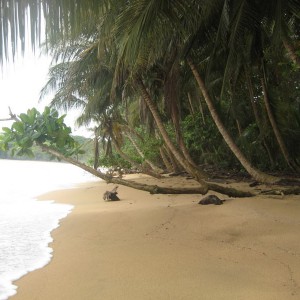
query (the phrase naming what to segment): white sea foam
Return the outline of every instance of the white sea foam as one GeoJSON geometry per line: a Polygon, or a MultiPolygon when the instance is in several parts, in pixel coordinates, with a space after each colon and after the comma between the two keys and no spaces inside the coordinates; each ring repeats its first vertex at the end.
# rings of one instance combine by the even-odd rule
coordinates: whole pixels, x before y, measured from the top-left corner
{"type": "Polygon", "coordinates": [[[73,186],[74,184],[95,179],[85,172],[71,165],[58,163],[19,161],[0,160],[0,300],[4,300],[16,293],[16,287],[12,282],[29,272],[42,267],[50,261],[52,249],[48,245],[52,240],[50,232],[59,225],[59,220],[65,217],[72,209],[72,205],[57,204],[52,201],[36,201],[34,197],[48,191],[73,186]]]}

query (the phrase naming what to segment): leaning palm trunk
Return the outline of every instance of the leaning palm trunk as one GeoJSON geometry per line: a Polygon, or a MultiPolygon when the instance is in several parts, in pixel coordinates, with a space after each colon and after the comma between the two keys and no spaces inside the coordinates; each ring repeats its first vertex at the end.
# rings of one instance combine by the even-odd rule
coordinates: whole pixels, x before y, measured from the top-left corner
{"type": "Polygon", "coordinates": [[[96,171],[99,166],[99,142],[98,137],[99,139],[97,132],[96,134],[96,130],[95,129],[94,145],[94,168],[96,171]]]}
{"type": "Polygon", "coordinates": [[[269,120],[275,136],[283,156],[287,164],[290,168],[295,170],[296,168],[290,156],[287,148],[285,144],[282,136],[277,125],[275,118],[272,111],[267,91],[266,83],[265,78],[262,78],[261,81],[263,92],[263,96],[264,102],[269,120]]]}
{"type": "Polygon", "coordinates": [[[165,166],[167,170],[167,172],[169,172],[170,173],[174,171],[172,165],[168,159],[168,158],[163,148],[164,147],[160,147],[159,152],[160,150],[160,155],[165,166]]]}
{"type": "Polygon", "coordinates": [[[250,100],[256,123],[258,127],[260,133],[262,137],[262,142],[265,149],[268,155],[271,165],[272,166],[274,166],[274,160],[271,153],[270,149],[267,143],[263,133],[261,122],[258,111],[257,106],[255,102],[253,87],[251,79],[249,74],[247,70],[245,68],[245,72],[246,82],[250,98],[250,100]]]}
{"type": "Polygon", "coordinates": [[[285,48],[287,51],[288,55],[295,65],[299,68],[300,66],[300,59],[297,55],[295,50],[292,44],[290,43],[289,43],[287,39],[283,39],[283,44],[285,48]]]}
{"type": "Polygon", "coordinates": [[[209,94],[204,82],[191,59],[188,59],[188,63],[197,82],[202,93],[211,115],[220,133],[230,149],[240,162],[249,174],[256,180],[262,182],[268,183],[272,183],[277,182],[278,178],[264,173],[253,167],[235,143],[233,139],[225,127],[218,114],[216,110],[212,100],[209,94]]]}
{"type": "Polygon", "coordinates": [[[180,123],[178,118],[172,116],[172,120],[174,125],[176,137],[176,139],[178,146],[184,157],[196,170],[198,167],[190,155],[190,154],[186,146],[182,133],[180,126],[180,123]]]}
{"type": "Polygon", "coordinates": [[[157,173],[163,173],[163,170],[157,166],[150,160],[146,158],[143,152],[138,145],[135,140],[130,134],[126,134],[127,138],[131,141],[134,147],[138,153],[145,162],[147,164],[157,173]]]}
{"type": "Polygon", "coordinates": [[[168,157],[170,162],[171,162],[172,168],[173,173],[179,173],[183,171],[183,168],[182,167],[177,160],[170,150],[165,144],[163,147],[163,148],[168,157]]]}
{"type": "Polygon", "coordinates": [[[161,179],[161,175],[157,173],[156,172],[149,169],[145,168],[133,160],[126,154],[122,151],[117,142],[113,137],[112,140],[115,149],[123,159],[124,159],[139,170],[146,174],[155,178],[161,179]]]}
{"type": "MultiPolygon", "coordinates": [[[[196,164],[193,160],[185,144],[180,124],[181,118],[180,105],[178,97],[179,75],[179,63],[171,60],[174,64],[166,79],[164,83],[164,98],[166,103],[168,107],[169,113],[173,124],[176,137],[176,141],[179,149],[183,155],[186,160],[196,169],[198,168],[196,164]]],[[[176,50],[174,53],[175,54],[176,50]]]]}
{"type": "Polygon", "coordinates": [[[146,89],[143,82],[141,78],[137,77],[136,79],[136,83],[143,98],[152,114],[157,126],[166,145],[171,151],[177,160],[187,172],[197,180],[200,184],[207,185],[202,179],[206,177],[200,170],[189,163],[182,154],[178,151],[173,143],[170,138],[166,130],[159,114],[157,108],[146,89]]]}
{"type": "Polygon", "coordinates": [[[177,138],[177,141],[180,149],[186,159],[193,167],[197,169],[198,167],[190,155],[190,154],[187,148],[182,135],[181,132],[180,132],[177,138]]]}

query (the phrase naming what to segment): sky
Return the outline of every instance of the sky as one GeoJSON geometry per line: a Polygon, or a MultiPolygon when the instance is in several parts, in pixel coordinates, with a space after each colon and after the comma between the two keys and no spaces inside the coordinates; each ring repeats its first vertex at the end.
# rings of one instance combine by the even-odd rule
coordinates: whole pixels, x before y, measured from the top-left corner
{"type": "MultiPolygon", "coordinates": [[[[51,95],[46,96],[45,100],[39,101],[40,93],[41,90],[48,80],[48,69],[52,58],[46,56],[42,56],[39,54],[34,54],[29,51],[23,56],[25,57],[19,56],[15,59],[15,63],[11,61],[0,66],[0,119],[9,118],[9,111],[8,107],[10,107],[13,113],[18,115],[30,108],[35,107],[40,111],[42,111],[44,107],[50,103],[51,99],[51,95]]],[[[79,111],[74,111],[68,113],[65,119],[65,123],[72,128],[73,135],[82,135],[87,137],[91,137],[91,133],[84,128],[76,128],[74,125],[76,119],[80,113],[79,111]]],[[[9,127],[12,122],[0,122],[0,129],[5,126],[9,127]]],[[[62,115],[65,112],[61,112],[62,115]]]]}

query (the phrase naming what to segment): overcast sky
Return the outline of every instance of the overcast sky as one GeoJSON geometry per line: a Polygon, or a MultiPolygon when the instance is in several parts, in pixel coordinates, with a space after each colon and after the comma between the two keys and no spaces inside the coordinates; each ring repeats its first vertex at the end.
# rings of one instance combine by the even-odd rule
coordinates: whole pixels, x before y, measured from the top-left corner
{"type": "MultiPolygon", "coordinates": [[[[8,107],[10,106],[13,113],[18,114],[25,112],[30,108],[35,107],[42,112],[44,106],[48,105],[51,99],[51,94],[43,101],[39,102],[40,91],[47,81],[48,70],[51,59],[44,56],[42,57],[38,54],[28,53],[23,57],[18,57],[14,62],[6,63],[1,67],[2,71],[0,74],[0,119],[7,118],[8,116],[8,107]]],[[[68,114],[65,120],[68,126],[72,127],[73,134],[89,136],[92,135],[83,128],[79,129],[74,126],[75,120],[79,112],[68,113],[68,114]]],[[[3,126],[8,126],[12,123],[2,122],[0,124],[0,131],[3,126]]]]}

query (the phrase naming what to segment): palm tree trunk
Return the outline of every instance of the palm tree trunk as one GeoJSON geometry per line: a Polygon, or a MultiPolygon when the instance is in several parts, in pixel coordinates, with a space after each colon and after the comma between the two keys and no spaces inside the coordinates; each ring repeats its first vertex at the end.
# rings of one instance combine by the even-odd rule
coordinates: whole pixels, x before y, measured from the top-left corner
{"type": "Polygon", "coordinates": [[[148,92],[147,91],[141,78],[137,77],[135,81],[140,92],[149,109],[150,110],[163,139],[166,145],[171,151],[177,160],[187,172],[197,180],[200,184],[207,185],[203,180],[205,176],[199,169],[190,164],[176,148],[170,138],[165,128],[157,109],[148,92]]]}
{"type": "Polygon", "coordinates": [[[236,122],[239,135],[240,138],[242,134],[242,131],[240,123],[238,119],[235,119],[236,122]]]}
{"type": "Polygon", "coordinates": [[[289,43],[287,39],[284,38],[283,40],[283,44],[286,49],[288,54],[290,58],[293,62],[299,69],[300,66],[300,59],[297,55],[295,50],[292,44],[289,43]]]}
{"type": "Polygon", "coordinates": [[[273,165],[274,167],[274,160],[273,158],[269,147],[264,136],[261,124],[261,122],[257,107],[256,103],[255,102],[253,87],[252,82],[250,76],[248,72],[245,67],[245,72],[246,82],[250,98],[250,100],[252,108],[256,123],[259,129],[259,131],[262,137],[262,141],[264,148],[265,148],[269,158],[272,167],[273,165]]]}
{"type": "Polygon", "coordinates": [[[291,169],[295,170],[295,166],[293,164],[292,159],[291,159],[287,148],[285,144],[282,136],[277,125],[275,118],[272,111],[267,91],[266,82],[265,77],[261,78],[261,82],[263,91],[263,96],[264,102],[269,120],[275,136],[281,151],[285,160],[287,164],[291,169]]]}
{"type": "Polygon", "coordinates": [[[198,168],[189,153],[184,141],[180,124],[181,118],[180,107],[180,103],[178,99],[179,74],[179,64],[178,62],[173,65],[171,69],[173,70],[169,72],[164,84],[164,97],[165,101],[168,105],[168,108],[170,112],[170,116],[173,123],[174,128],[176,137],[177,144],[181,152],[186,160],[196,169],[198,168]]]}
{"type": "Polygon", "coordinates": [[[112,140],[115,149],[119,154],[120,156],[138,169],[142,171],[142,172],[155,178],[161,179],[161,175],[149,169],[147,169],[142,166],[133,160],[126,154],[122,151],[117,142],[113,137],[112,140]]]}
{"type": "Polygon", "coordinates": [[[189,104],[190,110],[190,114],[194,116],[195,115],[195,111],[193,106],[192,99],[190,93],[187,93],[189,104]]]}
{"type": "Polygon", "coordinates": [[[235,143],[233,139],[229,133],[226,129],[217,112],[203,80],[200,75],[191,59],[188,59],[188,63],[196,80],[203,95],[211,115],[218,129],[228,146],[249,174],[256,180],[262,182],[268,183],[272,183],[277,182],[278,178],[264,173],[257,169],[253,167],[235,143]]]}
{"type": "Polygon", "coordinates": [[[201,97],[198,97],[198,101],[201,115],[203,122],[203,124],[206,124],[204,112],[204,110],[201,97]]]}
{"type": "Polygon", "coordinates": [[[179,118],[174,116],[174,113],[172,113],[171,119],[172,119],[175,130],[176,140],[180,150],[185,158],[196,170],[198,167],[190,155],[190,154],[185,144],[181,129],[180,124],[179,118]]]}
{"type": "Polygon", "coordinates": [[[169,148],[165,145],[164,144],[164,149],[166,152],[171,163],[173,172],[175,173],[179,173],[182,172],[183,168],[182,167],[172,153],[169,148]]]}
{"type": "Polygon", "coordinates": [[[99,142],[98,138],[99,138],[95,128],[94,146],[94,166],[93,166],[95,170],[97,170],[99,166],[99,142]]]}
{"type": "Polygon", "coordinates": [[[171,173],[172,171],[173,173],[173,169],[172,165],[168,159],[168,158],[165,152],[164,151],[163,147],[160,147],[160,154],[163,162],[167,170],[167,172],[171,173]]]}
{"type": "Polygon", "coordinates": [[[147,159],[146,159],[144,154],[134,139],[130,134],[125,134],[132,143],[134,147],[138,153],[145,162],[146,163],[157,173],[162,173],[163,171],[163,170],[154,164],[151,160],[147,159]]]}

